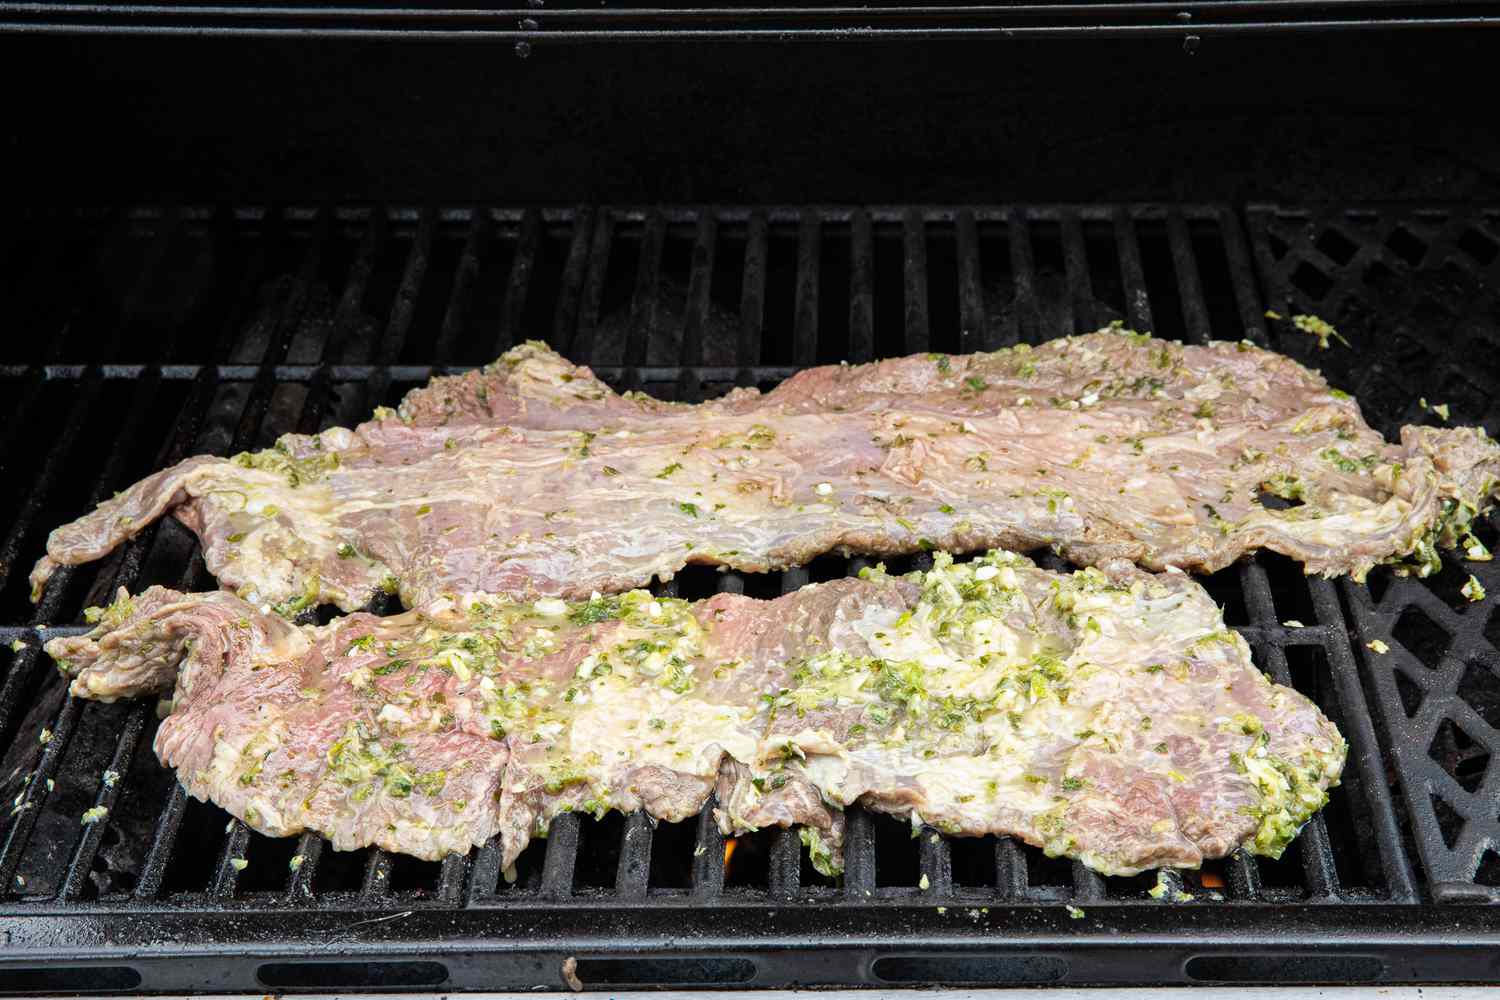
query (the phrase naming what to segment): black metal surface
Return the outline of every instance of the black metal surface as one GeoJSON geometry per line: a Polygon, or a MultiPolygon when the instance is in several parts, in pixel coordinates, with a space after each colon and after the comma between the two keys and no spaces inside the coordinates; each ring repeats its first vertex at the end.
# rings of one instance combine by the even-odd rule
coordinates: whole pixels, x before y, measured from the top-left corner
{"type": "MultiPolygon", "coordinates": [[[[1404,423],[1443,422],[1429,407],[1446,406],[1454,423],[1492,422],[1500,389],[1500,296],[1500,211],[1389,207],[1378,210],[1292,212],[1256,207],[1250,215],[1257,253],[1270,280],[1271,301],[1284,311],[1316,312],[1334,321],[1355,348],[1329,357],[1329,373],[1365,400],[1365,413],[1390,434],[1404,423]]],[[[1414,840],[1435,899],[1500,902],[1500,767],[1488,767],[1500,747],[1500,619],[1492,620],[1492,601],[1473,603],[1460,592],[1471,572],[1492,594],[1500,585],[1500,574],[1488,563],[1450,563],[1442,574],[1425,582],[1380,575],[1367,588],[1341,583],[1364,664],[1364,676],[1385,716],[1386,746],[1415,830],[1414,840]],[[1370,642],[1386,643],[1388,654],[1369,649],[1370,642]]],[[[1282,338],[1293,353],[1315,355],[1310,339],[1291,332],[1282,338]]]]}
{"type": "Polygon", "coordinates": [[[1149,0],[1098,0],[1070,3],[878,3],[869,5],[724,3],[717,5],[614,4],[606,8],[565,2],[502,8],[452,7],[436,3],[356,4],[235,2],[210,4],[32,2],[0,1],[0,33],[188,36],[511,41],[524,57],[535,43],[703,41],[743,42],[1096,38],[1101,36],[1181,38],[1186,46],[1196,46],[1202,36],[1450,28],[1500,27],[1500,17],[1490,5],[1464,0],[1189,0],[1180,4],[1149,0]]]}
{"type": "MultiPolygon", "coordinates": [[[[36,334],[0,344],[0,461],[10,487],[0,499],[0,643],[25,646],[0,661],[0,873],[0,991],[560,987],[564,958],[593,986],[1104,982],[1499,980],[1500,908],[1457,904],[1490,897],[1499,781],[1483,767],[1493,749],[1497,657],[1484,632],[1495,598],[1471,605],[1454,594],[1470,570],[1500,594],[1500,579],[1469,563],[1424,583],[1373,573],[1370,588],[1310,579],[1283,558],[1258,558],[1204,580],[1268,674],[1311,695],[1350,739],[1347,779],[1280,861],[1236,856],[1169,879],[1193,899],[1161,903],[1145,895],[1156,875],[1107,879],[1004,839],[912,838],[901,823],[853,809],[844,877],[830,880],[811,869],[794,834],[774,830],[738,839],[731,864],[708,812],[683,825],[565,816],[505,874],[495,845],[434,865],[372,851],[336,853],[315,836],[275,842],[186,797],[151,755],[152,705],[73,702],[35,647],[121,585],[211,587],[189,535],[166,523],[98,565],[60,571],[40,606],[28,603],[24,577],[49,528],[111,491],[183,455],[264,446],[282,432],[350,422],[438,372],[482,363],[521,338],[541,336],[618,384],[685,400],[778,380],[803,365],[922,351],[986,350],[1122,320],[1173,339],[1248,338],[1323,365],[1337,385],[1361,391],[1377,424],[1412,418],[1410,396],[1454,371],[1488,393],[1490,360],[1475,348],[1494,338],[1494,216],[1475,209],[1363,214],[1153,204],[1148,206],[627,209],[157,209],[26,217],[5,233],[0,281],[12,321],[36,334]],[[1264,315],[1266,307],[1327,314],[1358,348],[1324,351],[1264,315]],[[1377,259],[1398,276],[1387,288],[1409,316],[1360,284],[1377,259]],[[1414,675],[1421,708],[1404,710],[1399,676],[1414,675]],[[1446,301],[1450,324],[1431,324],[1423,301],[1446,301]],[[1442,639],[1403,623],[1422,612],[1442,639]],[[102,805],[108,820],[84,827],[79,816],[102,805]],[[1383,658],[1362,645],[1381,635],[1392,645],[1383,658]]],[[[766,596],[858,569],[858,562],[824,557],[805,569],[765,577],[691,569],[665,588],[690,598],[726,590],[766,596]]],[[[1481,394],[1453,417],[1495,425],[1494,395],[1481,394]]]]}

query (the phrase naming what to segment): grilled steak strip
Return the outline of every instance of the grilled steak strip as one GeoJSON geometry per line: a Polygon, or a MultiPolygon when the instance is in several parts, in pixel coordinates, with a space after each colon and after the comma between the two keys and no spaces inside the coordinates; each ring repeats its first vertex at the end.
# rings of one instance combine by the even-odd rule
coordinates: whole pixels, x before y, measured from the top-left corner
{"type": "Polygon", "coordinates": [[[1064,576],[1039,569],[1023,556],[996,552],[961,565],[940,552],[931,571],[897,578],[881,572],[810,586],[770,602],[724,593],[697,604],[635,592],[571,603],[550,597],[525,605],[472,594],[385,619],[359,612],[324,626],[294,626],[230,594],[185,595],[157,587],[104,609],[92,634],[47,644],[78,695],[109,700],[175,688],[173,710],[158,732],[155,750],[194,796],[214,801],[265,834],[320,831],[340,850],[370,845],[432,859],[499,836],[507,866],[559,811],[644,810],[675,821],[696,814],[717,784],[717,818],[726,833],[798,823],[819,867],[832,872],[840,864],[841,807],[856,802],[958,835],[1008,834],[1111,874],[1198,863],[1241,846],[1276,856],[1323,801],[1342,768],[1346,746],[1332,725],[1305,696],[1267,680],[1204,590],[1184,574],[1151,576],[1122,561],[1064,576]]]}
{"type": "Polygon", "coordinates": [[[1378,563],[1415,556],[1421,573],[1437,563],[1436,543],[1453,544],[1491,498],[1500,469],[1500,449],[1478,429],[1405,428],[1400,446],[1388,444],[1362,421],[1356,403],[1292,360],[1242,344],[1183,345],[1120,332],[1101,333],[973,356],[921,355],[855,367],[833,366],[804,371],[764,396],[744,388],[696,407],[616,394],[591,374],[536,343],[513,350],[483,372],[439,378],[357,428],[283,437],[273,450],[226,459],[198,456],[152,476],[53,533],[32,578],[37,595],[54,566],[95,560],[169,510],[200,537],[207,566],[225,587],[287,613],[324,601],[352,611],[383,586],[416,607],[446,594],[481,592],[527,598],[617,592],[670,576],[691,561],[760,572],[794,566],[830,549],[876,554],[1050,546],[1081,565],[1123,557],[1148,567],[1217,570],[1252,549],[1269,548],[1301,560],[1309,572],[1362,574],[1378,563]],[[1301,505],[1280,510],[1270,493],[1301,505]]]}

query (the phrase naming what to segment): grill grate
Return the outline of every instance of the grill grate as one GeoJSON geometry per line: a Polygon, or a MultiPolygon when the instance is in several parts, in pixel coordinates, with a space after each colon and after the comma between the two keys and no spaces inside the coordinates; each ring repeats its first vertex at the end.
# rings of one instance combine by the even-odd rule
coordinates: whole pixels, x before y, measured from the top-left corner
{"type": "MultiPolygon", "coordinates": [[[[1365,401],[1367,414],[1387,431],[1428,417],[1430,405],[1447,405],[1455,423],[1481,422],[1491,417],[1500,386],[1500,366],[1493,361],[1500,342],[1500,301],[1494,289],[1500,277],[1500,211],[1413,210],[1284,212],[1266,208],[1251,212],[1257,254],[1271,277],[1272,298],[1294,311],[1322,310],[1361,351],[1378,338],[1390,343],[1379,363],[1356,366],[1343,357],[1329,367],[1365,401]]],[[[1488,564],[1449,563],[1440,575],[1424,581],[1379,576],[1369,588],[1341,585],[1361,645],[1378,640],[1390,646],[1387,655],[1363,648],[1364,675],[1384,713],[1384,733],[1434,898],[1445,902],[1500,901],[1500,761],[1492,773],[1488,765],[1500,748],[1500,619],[1493,619],[1493,602],[1472,603],[1459,592],[1471,570],[1489,592],[1500,585],[1500,574],[1488,564]]],[[[1289,346],[1305,355],[1312,348],[1305,342],[1289,346]]]]}
{"type": "MultiPolygon", "coordinates": [[[[189,454],[265,447],[280,433],[352,422],[437,373],[472,366],[537,332],[618,386],[686,400],[779,380],[804,365],[925,350],[970,351],[1044,339],[1117,320],[1184,341],[1247,338],[1326,365],[1335,381],[1371,400],[1376,424],[1412,418],[1410,394],[1456,374],[1483,393],[1453,418],[1491,419],[1492,373],[1474,349],[1494,338],[1495,215],[1478,211],[1297,213],[1179,205],[958,208],[156,209],[28,217],[11,231],[0,276],[12,312],[40,335],[0,346],[0,455],[13,488],[0,501],[0,642],[22,641],[0,680],[0,793],[20,807],[0,816],[0,901],[12,947],[0,961],[0,989],[75,989],[106,981],[100,962],[144,989],[417,986],[512,988],[561,983],[560,960],[575,955],[588,985],[982,982],[1150,982],[1475,979],[1487,976],[1464,949],[1500,930],[1496,909],[1445,905],[1493,896],[1499,778],[1485,766],[1500,747],[1492,600],[1470,606],[1455,593],[1471,565],[1423,582],[1373,573],[1371,589],[1311,578],[1278,556],[1246,561],[1204,581],[1269,675],[1312,696],[1351,742],[1346,781],[1280,861],[1236,856],[1168,879],[1194,899],[1163,904],[1146,897],[1157,876],[1109,879],[1004,839],[916,838],[890,818],[851,810],[845,876],[832,881],[811,869],[794,834],[774,829],[736,840],[731,863],[707,809],[694,822],[654,825],[642,817],[560,818],[508,875],[493,844],[437,865],[372,851],[334,853],[316,836],[270,841],[185,794],[153,758],[153,706],[69,701],[36,646],[121,586],[212,587],[189,534],[173,523],[157,527],[97,566],[64,569],[34,609],[23,578],[50,527],[132,480],[189,454]],[[1264,317],[1264,306],[1322,312],[1348,332],[1359,350],[1326,352],[1264,317]],[[1367,291],[1376,264],[1395,274],[1407,313],[1367,291]],[[1426,298],[1457,286],[1446,328],[1425,323],[1426,298]],[[1424,371],[1406,380],[1394,367],[1421,349],[1424,371]],[[81,827],[80,814],[102,805],[108,821],[81,827]],[[1377,636],[1391,643],[1387,657],[1362,647],[1377,636]]],[[[763,577],[691,568],[661,590],[696,599],[722,589],[765,597],[857,570],[861,561],[824,557],[801,569],[763,577]]]]}

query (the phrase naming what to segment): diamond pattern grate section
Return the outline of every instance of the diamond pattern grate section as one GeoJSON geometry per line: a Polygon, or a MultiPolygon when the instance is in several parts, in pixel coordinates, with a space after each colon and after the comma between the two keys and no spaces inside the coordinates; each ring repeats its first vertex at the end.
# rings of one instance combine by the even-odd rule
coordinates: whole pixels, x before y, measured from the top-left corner
{"type": "MultiPolygon", "coordinates": [[[[1353,348],[1320,350],[1315,340],[1283,323],[1271,323],[1273,344],[1323,370],[1335,384],[1356,393],[1372,422],[1393,436],[1402,424],[1446,421],[1434,407],[1447,406],[1447,420],[1499,429],[1500,367],[1500,208],[1462,207],[1298,210],[1251,208],[1248,224],[1271,304],[1284,315],[1316,314],[1334,323],[1353,348]]],[[[1433,897],[1443,901],[1500,900],[1492,871],[1500,829],[1500,655],[1495,640],[1500,633],[1493,596],[1475,603],[1462,591],[1471,574],[1491,596],[1500,584],[1500,570],[1490,563],[1449,558],[1441,573],[1423,581],[1378,570],[1365,588],[1345,580],[1339,584],[1357,637],[1365,680],[1379,709],[1382,737],[1404,797],[1413,839],[1433,897]]],[[[1495,540],[1491,526],[1479,531],[1487,545],[1495,540]]]]}
{"type": "Polygon", "coordinates": [[[1249,209],[1248,224],[1257,264],[1265,282],[1267,307],[1287,318],[1267,323],[1271,346],[1325,372],[1333,383],[1357,395],[1371,424],[1391,435],[1404,424],[1441,420],[1428,407],[1447,404],[1454,423],[1481,423],[1496,418],[1494,401],[1500,393],[1500,208],[1465,207],[1439,208],[1387,207],[1300,210],[1260,206],[1249,209]],[[1333,323],[1351,347],[1320,350],[1316,338],[1296,329],[1288,319],[1299,314],[1315,315],[1333,323]]]}

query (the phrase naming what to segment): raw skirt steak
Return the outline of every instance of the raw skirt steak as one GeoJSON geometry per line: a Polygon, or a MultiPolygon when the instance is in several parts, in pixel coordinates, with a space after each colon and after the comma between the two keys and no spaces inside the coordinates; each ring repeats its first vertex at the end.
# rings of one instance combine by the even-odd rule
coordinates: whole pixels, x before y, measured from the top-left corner
{"type": "Polygon", "coordinates": [[[54,566],[96,560],[169,511],[200,537],[207,566],[225,588],[287,614],[323,602],[353,611],[384,587],[415,607],[448,595],[483,592],[526,600],[625,591],[698,562],[760,572],[794,566],[828,550],[874,554],[1050,546],[1080,565],[1125,558],[1150,568],[1218,569],[1256,548],[1286,553],[1312,572],[1362,574],[1380,562],[1409,559],[1421,573],[1437,564],[1436,546],[1461,544],[1472,558],[1488,555],[1467,526],[1491,501],[1500,472],[1500,448],[1479,429],[1407,427],[1392,446],[1363,422],[1356,402],[1292,360],[1240,343],[1187,346],[1119,331],[969,356],[921,355],[860,366],[831,366],[803,371],[766,395],[745,388],[701,405],[665,403],[632,392],[622,395],[538,343],[516,348],[482,371],[437,379],[357,428],[283,437],[272,450],[230,458],[196,457],[151,476],[53,533],[32,578],[38,596],[54,566]]]}
{"type": "Polygon", "coordinates": [[[317,830],[341,850],[372,845],[433,860],[498,837],[506,866],[562,811],[642,810],[672,822],[695,815],[716,790],[718,821],[727,834],[797,823],[821,870],[839,869],[843,806],[856,803],[955,835],[1007,834],[1114,875],[1160,866],[1193,866],[1241,847],[1277,856],[1338,780],[1347,748],[1332,724],[1299,692],[1269,682],[1203,588],[1183,574],[1150,575],[1121,560],[1066,575],[1040,570],[1023,556],[996,552],[961,565],[939,552],[932,571],[893,578],[880,569],[764,601],[725,593],[695,604],[636,591],[571,603],[553,597],[522,604],[486,595],[448,597],[391,618],[355,613],[324,626],[296,626],[229,593],[183,594],[157,587],[93,613],[94,631],[46,645],[78,695],[105,700],[170,691],[173,705],[154,747],[187,788],[271,836],[317,830]]]}

